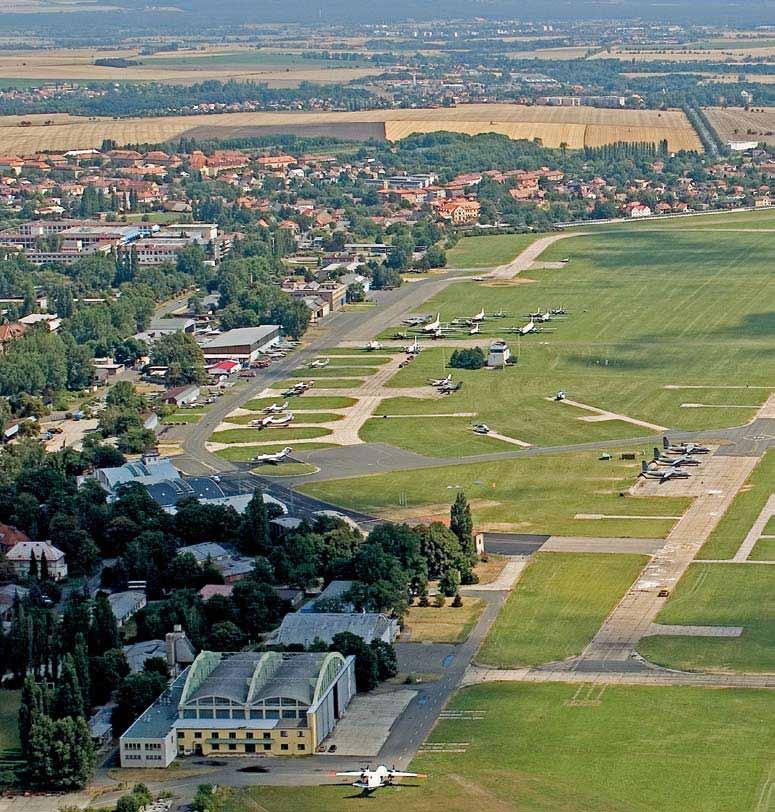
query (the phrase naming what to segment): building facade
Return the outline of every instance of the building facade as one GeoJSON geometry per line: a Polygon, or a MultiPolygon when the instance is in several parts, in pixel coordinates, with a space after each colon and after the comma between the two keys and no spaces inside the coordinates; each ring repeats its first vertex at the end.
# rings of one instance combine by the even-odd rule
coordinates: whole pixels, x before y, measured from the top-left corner
{"type": "Polygon", "coordinates": [[[246,652],[226,653],[205,651],[199,654],[194,662],[120,738],[121,767],[167,767],[177,755],[242,756],[257,754],[288,755],[306,755],[314,752],[344,714],[355,692],[354,657],[347,657],[335,652],[312,653],[246,652]]]}

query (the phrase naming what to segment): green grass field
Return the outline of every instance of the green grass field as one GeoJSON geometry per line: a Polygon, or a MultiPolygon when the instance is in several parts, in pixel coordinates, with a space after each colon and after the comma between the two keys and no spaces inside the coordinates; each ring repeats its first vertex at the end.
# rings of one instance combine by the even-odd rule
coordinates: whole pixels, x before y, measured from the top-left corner
{"type": "Polygon", "coordinates": [[[760,538],[757,542],[749,558],[752,561],[766,561],[775,560],[775,539],[771,538],[760,538]]]}
{"type": "Polygon", "coordinates": [[[290,374],[294,377],[305,379],[324,379],[340,377],[356,377],[364,378],[373,375],[377,370],[376,368],[359,366],[343,367],[310,368],[306,366],[293,370],[290,374]]]}
{"type": "Polygon", "coordinates": [[[463,237],[454,248],[447,251],[447,263],[449,268],[481,268],[498,266],[509,262],[538,238],[536,234],[507,234],[500,235],[469,237],[463,237]]]}
{"type": "MultiPolygon", "coordinates": [[[[330,365],[324,369],[347,367],[369,367],[382,366],[390,361],[392,357],[385,355],[378,355],[374,353],[366,353],[353,350],[352,357],[333,354],[328,351],[323,352],[319,357],[324,358],[329,358],[330,365]]],[[[311,371],[315,372],[314,367],[311,371]]]]}
{"type": "MultiPolygon", "coordinates": [[[[255,445],[249,446],[231,446],[214,452],[217,456],[232,462],[250,462],[256,455],[277,453],[285,448],[285,444],[276,444],[278,445],[259,446],[255,445]]],[[[336,447],[336,444],[317,442],[306,442],[295,447],[295,451],[301,452],[336,447]]]]}
{"type": "Polygon", "coordinates": [[[213,433],[210,438],[211,442],[232,443],[247,442],[276,441],[280,442],[304,439],[311,439],[326,436],[332,433],[329,429],[312,427],[288,428],[281,427],[261,430],[255,429],[227,429],[213,433]]]}
{"type": "Polygon", "coordinates": [[[358,67],[364,63],[360,61],[334,62],[329,60],[306,58],[297,53],[260,50],[243,50],[229,53],[211,54],[204,53],[200,54],[182,53],[178,55],[151,57],[142,57],[141,61],[144,66],[154,66],[172,69],[188,68],[245,67],[254,66],[264,68],[293,68],[358,67]]]}
{"type": "Polygon", "coordinates": [[[664,497],[644,498],[619,496],[632,485],[639,469],[639,461],[621,461],[615,451],[613,461],[598,461],[598,452],[576,452],[570,454],[527,457],[495,462],[475,463],[310,483],[301,488],[304,493],[352,509],[400,516],[404,507],[413,515],[434,514],[447,509],[461,487],[471,504],[477,527],[499,527],[519,532],[616,537],[664,538],[675,520],[648,516],[681,516],[689,503],[689,499],[664,497]],[[592,519],[575,518],[577,514],[633,517],[629,518],[592,519]]]}
{"type": "MultiPolygon", "coordinates": [[[[309,423],[322,423],[333,422],[344,419],[344,415],[333,413],[316,412],[306,413],[294,412],[294,418],[295,422],[304,424],[309,423]]],[[[242,425],[247,425],[253,420],[259,419],[255,413],[249,413],[251,414],[231,416],[226,418],[226,422],[242,425]]]]}
{"type": "Polygon", "coordinates": [[[343,409],[354,405],[357,401],[353,398],[337,396],[319,396],[309,392],[305,396],[276,399],[278,398],[255,398],[242,405],[245,409],[259,412],[263,409],[276,403],[282,404],[287,400],[289,409],[343,409]]]}
{"type": "Polygon", "coordinates": [[[733,557],[760,514],[770,496],[775,490],[775,453],[769,451],[762,459],[749,478],[745,485],[738,493],[731,505],[702,548],[698,558],[703,559],[727,559],[733,557]]]}
{"type": "Polygon", "coordinates": [[[517,446],[489,436],[476,434],[472,430],[473,422],[471,418],[429,418],[423,417],[416,420],[372,418],[366,421],[361,430],[359,436],[364,442],[375,443],[385,443],[430,456],[450,457],[518,450],[517,446]]]}
{"type": "Polygon", "coordinates": [[[465,742],[464,751],[421,755],[411,765],[429,778],[375,793],[367,802],[356,800],[353,788],[340,786],[270,787],[223,790],[213,812],[332,812],[362,806],[387,812],[470,812],[473,808],[495,812],[719,812],[768,809],[758,801],[769,790],[775,739],[775,729],[771,722],[775,706],[775,694],[765,691],[714,691],[697,688],[597,687],[555,684],[487,684],[458,692],[450,708],[463,711],[484,710],[483,720],[441,720],[430,737],[431,742],[465,742]]]}
{"type": "MultiPolygon", "coordinates": [[[[324,379],[321,375],[317,380],[316,385],[318,389],[354,389],[359,388],[364,381],[364,378],[347,378],[343,379],[329,378],[324,379]]],[[[282,391],[290,389],[300,382],[295,379],[288,379],[274,384],[274,388],[282,391]]],[[[298,377],[304,380],[311,380],[316,377],[312,375],[300,375],[298,377]]]]}
{"type": "Polygon", "coordinates": [[[638,646],[639,653],[654,662],[683,670],[760,672],[775,672],[775,567],[764,564],[725,565],[695,563],[690,566],[657,619],[658,623],[671,624],[743,626],[743,634],[737,638],[719,638],[656,636],[643,638],[638,646]]]}
{"type": "Polygon", "coordinates": [[[501,668],[537,665],[578,655],[592,638],[608,615],[648,561],[646,556],[613,554],[567,554],[549,552],[535,555],[507,600],[476,658],[479,663],[501,668]]]}
{"type": "Polygon", "coordinates": [[[295,462],[291,462],[274,465],[264,465],[256,467],[254,471],[262,476],[269,477],[289,477],[306,475],[317,472],[318,468],[312,464],[295,462]]]}
{"type": "MultiPolygon", "coordinates": [[[[564,240],[543,253],[542,260],[572,259],[563,269],[527,271],[533,283],[490,287],[471,282],[455,283],[423,305],[423,312],[441,314],[442,322],[469,315],[483,307],[488,314],[503,309],[508,317],[484,321],[483,348],[496,335],[505,335],[519,364],[506,372],[454,373],[465,384],[456,402],[464,408],[476,403],[480,418],[501,432],[535,444],[561,444],[605,437],[642,436],[649,430],[618,422],[590,423],[577,419],[587,414],[566,404],[549,403],[544,399],[562,388],[572,400],[673,429],[696,430],[744,424],[770,393],[775,374],[775,357],[770,350],[775,330],[775,288],[768,282],[775,257],[775,235],[767,232],[747,233],[672,230],[668,233],[632,228],[564,240]],[[526,323],[528,313],[538,308],[565,307],[569,314],[546,325],[551,331],[519,338],[504,333],[505,328],[526,323]],[[699,384],[703,389],[667,388],[699,384]],[[729,389],[729,384],[752,388],[729,389]]],[[[397,373],[390,385],[413,386],[443,369],[445,351],[435,347],[422,353],[419,360],[397,373]]]]}
{"type": "Polygon", "coordinates": [[[20,701],[20,691],[0,690],[0,773],[7,772],[16,773],[22,766],[18,732],[18,717],[20,701]]]}

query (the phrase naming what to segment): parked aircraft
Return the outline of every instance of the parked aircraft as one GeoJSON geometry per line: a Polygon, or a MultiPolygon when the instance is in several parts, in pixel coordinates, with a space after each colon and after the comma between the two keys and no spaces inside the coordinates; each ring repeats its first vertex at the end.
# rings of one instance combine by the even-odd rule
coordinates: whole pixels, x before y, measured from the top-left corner
{"type": "Polygon", "coordinates": [[[539,331],[535,323],[532,318],[527,324],[520,328],[518,328],[518,333],[521,335],[525,335],[539,331]]]}
{"type": "Polygon", "coordinates": [[[653,461],[658,465],[677,467],[688,466],[696,466],[700,464],[699,460],[689,455],[676,456],[672,457],[663,456],[658,448],[653,449],[654,453],[654,457],[653,461]]]}
{"type": "Polygon", "coordinates": [[[441,379],[430,379],[429,381],[430,385],[436,387],[440,387],[445,385],[451,382],[452,378],[452,374],[450,372],[445,378],[441,379]]]}
{"type": "Polygon", "coordinates": [[[422,326],[422,332],[434,334],[441,330],[440,312],[433,321],[422,326]]]}
{"type": "Polygon", "coordinates": [[[672,445],[667,436],[663,436],[663,447],[666,452],[672,454],[679,454],[683,455],[688,454],[706,454],[710,452],[710,449],[705,446],[692,443],[688,443],[684,442],[677,445],[672,445]]]}
{"type": "Polygon", "coordinates": [[[274,414],[278,413],[283,412],[288,408],[288,402],[287,400],[282,404],[274,403],[268,406],[263,409],[263,413],[274,414]]]}
{"type": "Polygon", "coordinates": [[[502,310],[500,310],[490,315],[491,318],[497,318],[495,319],[505,318],[507,314],[502,310]]]}
{"type": "Polygon", "coordinates": [[[656,479],[661,483],[667,482],[671,479],[681,478],[682,479],[689,478],[689,473],[677,467],[651,469],[645,459],[641,465],[641,473],[638,475],[645,478],[656,479]]]}
{"type": "Polygon", "coordinates": [[[479,312],[470,319],[471,322],[476,323],[484,321],[486,317],[484,308],[479,311],[479,312]]]}
{"type": "Polygon", "coordinates": [[[287,447],[274,454],[268,454],[258,455],[252,458],[251,463],[254,464],[271,464],[276,465],[290,458],[293,448],[287,447]]]}
{"type": "Polygon", "coordinates": [[[413,355],[417,354],[422,351],[422,347],[419,342],[419,341],[416,337],[413,343],[405,347],[404,350],[407,354],[413,355]]]}
{"type": "Polygon", "coordinates": [[[456,383],[448,383],[438,387],[438,391],[442,394],[450,394],[457,391],[461,389],[463,385],[463,381],[459,381],[456,383]]]}
{"type": "Polygon", "coordinates": [[[311,362],[309,365],[310,368],[324,368],[328,366],[330,362],[330,358],[320,358],[311,362]]]}
{"type": "Polygon", "coordinates": [[[490,427],[483,423],[481,424],[477,424],[473,426],[473,431],[476,433],[485,435],[490,432],[490,427]]]}
{"type": "Polygon", "coordinates": [[[480,333],[480,323],[476,321],[468,332],[468,334],[472,336],[480,333]]]}
{"type": "Polygon", "coordinates": [[[364,795],[368,795],[380,788],[391,786],[396,779],[403,778],[426,778],[426,774],[399,771],[394,768],[388,768],[383,764],[373,770],[367,767],[360,771],[344,772],[338,772],[334,774],[339,777],[356,778],[351,786],[361,789],[364,795]]]}
{"type": "Polygon", "coordinates": [[[554,400],[557,401],[562,401],[566,399],[566,392],[563,390],[559,390],[556,394],[554,400]]]}
{"type": "Polygon", "coordinates": [[[269,416],[265,418],[263,424],[265,427],[280,426],[285,426],[289,424],[293,421],[294,417],[292,413],[288,413],[280,416],[269,416]]]}
{"type": "Polygon", "coordinates": [[[366,345],[364,349],[368,352],[381,350],[382,346],[379,341],[373,340],[366,345]]]}
{"type": "Polygon", "coordinates": [[[402,323],[408,326],[413,327],[418,327],[423,325],[427,320],[427,318],[423,316],[410,316],[402,321],[402,323]]]}
{"type": "Polygon", "coordinates": [[[530,319],[533,321],[541,323],[551,321],[551,316],[549,312],[542,312],[540,308],[536,312],[528,314],[530,319]]]}

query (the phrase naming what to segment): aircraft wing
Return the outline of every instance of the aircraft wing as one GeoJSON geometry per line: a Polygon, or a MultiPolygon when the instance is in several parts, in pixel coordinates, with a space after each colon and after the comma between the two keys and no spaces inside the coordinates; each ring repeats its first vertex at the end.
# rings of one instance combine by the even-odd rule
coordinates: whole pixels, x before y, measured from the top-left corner
{"type": "Polygon", "coordinates": [[[413,777],[416,778],[423,778],[428,777],[424,774],[409,772],[395,771],[391,771],[391,776],[400,778],[404,777],[409,778],[413,777]]]}
{"type": "Polygon", "coordinates": [[[335,775],[339,777],[351,777],[360,778],[363,774],[363,770],[355,771],[336,772],[335,775]]]}

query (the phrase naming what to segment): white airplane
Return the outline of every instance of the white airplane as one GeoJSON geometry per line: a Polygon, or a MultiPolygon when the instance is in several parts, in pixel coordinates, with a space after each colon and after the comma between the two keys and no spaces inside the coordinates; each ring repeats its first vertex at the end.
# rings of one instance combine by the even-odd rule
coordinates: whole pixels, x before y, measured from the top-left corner
{"type": "Polygon", "coordinates": [[[325,368],[330,362],[330,358],[320,358],[311,362],[309,365],[310,368],[325,368]]]}
{"type": "Polygon", "coordinates": [[[430,386],[439,387],[444,386],[451,382],[452,378],[452,374],[448,374],[445,378],[441,379],[430,379],[429,382],[430,386]]]}
{"type": "Polygon", "coordinates": [[[278,464],[289,458],[293,450],[292,448],[286,447],[279,452],[272,454],[268,454],[258,455],[251,460],[251,463],[256,464],[278,464]]]}
{"type": "Polygon", "coordinates": [[[475,316],[471,317],[470,321],[476,323],[484,321],[486,317],[485,314],[485,310],[481,309],[475,316]]]}
{"type": "Polygon", "coordinates": [[[334,773],[337,777],[356,778],[352,786],[363,790],[363,794],[367,795],[383,787],[391,786],[396,778],[426,778],[427,776],[423,774],[399,771],[394,768],[388,768],[383,764],[373,770],[368,767],[359,771],[334,773]]]}
{"type": "Polygon", "coordinates": [[[518,328],[519,335],[526,335],[537,331],[537,329],[534,321],[531,319],[527,324],[520,328],[518,328]]]}
{"type": "Polygon", "coordinates": [[[541,322],[547,322],[551,320],[551,315],[547,312],[542,312],[540,308],[534,313],[530,313],[529,318],[534,321],[541,322]]]}
{"type": "Polygon", "coordinates": [[[472,336],[480,333],[480,322],[475,322],[469,331],[468,334],[472,336]]]}
{"type": "Polygon", "coordinates": [[[422,328],[422,332],[427,333],[432,333],[434,334],[441,330],[440,316],[440,312],[434,321],[424,325],[422,328]]]}
{"type": "Polygon", "coordinates": [[[404,348],[404,351],[409,354],[412,355],[418,354],[422,349],[422,347],[416,337],[413,344],[409,345],[404,348]]]}
{"type": "Polygon", "coordinates": [[[380,350],[382,349],[382,345],[378,341],[374,340],[369,342],[364,349],[368,352],[380,350]]]}
{"type": "Polygon", "coordinates": [[[283,412],[288,409],[288,402],[287,400],[282,404],[274,403],[264,408],[262,412],[266,414],[274,414],[278,413],[283,412]]]}
{"type": "Polygon", "coordinates": [[[288,413],[281,416],[269,416],[263,419],[263,424],[265,427],[278,426],[284,426],[290,424],[294,418],[293,413],[288,413]]]}
{"type": "Polygon", "coordinates": [[[473,428],[473,432],[480,434],[488,434],[491,430],[487,424],[476,424],[473,428]]]}

